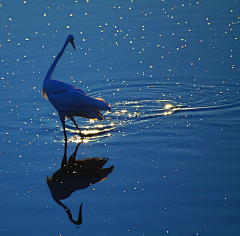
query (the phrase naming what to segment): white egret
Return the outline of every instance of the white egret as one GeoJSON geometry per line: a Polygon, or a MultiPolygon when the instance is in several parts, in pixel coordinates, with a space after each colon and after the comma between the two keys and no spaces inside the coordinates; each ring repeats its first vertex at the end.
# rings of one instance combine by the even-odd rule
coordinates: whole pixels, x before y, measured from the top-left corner
{"type": "Polygon", "coordinates": [[[65,117],[70,118],[73,122],[80,133],[81,136],[83,137],[81,132],[73,116],[80,116],[85,118],[102,120],[103,116],[99,110],[111,110],[110,105],[103,100],[105,99],[99,98],[92,98],[87,95],[84,91],[69,84],[58,80],[51,79],[53,72],[58,61],[62,55],[65,49],[69,42],[70,42],[75,50],[74,39],[73,35],[68,35],[67,40],[66,40],[62,49],[55,59],[48,72],[46,76],[43,84],[42,95],[44,98],[48,98],[52,104],[57,110],[59,114],[59,117],[62,123],[65,139],[67,142],[67,137],[65,127],[65,117]]]}

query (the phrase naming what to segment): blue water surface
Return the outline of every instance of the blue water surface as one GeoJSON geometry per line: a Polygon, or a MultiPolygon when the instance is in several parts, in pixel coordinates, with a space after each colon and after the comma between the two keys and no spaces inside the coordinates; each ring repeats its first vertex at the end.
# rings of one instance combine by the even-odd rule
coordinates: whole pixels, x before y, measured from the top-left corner
{"type": "Polygon", "coordinates": [[[227,235],[238,235],[240,215],[240,157],[239,153],[240,137],[240,23],[240,1],[179,1],[175,0],[151,1],[98,1],[94,0],[78,1],[36,1],[32,0],[20,1],[3,1],[0,5],[0,56],[0,105],[1,109],[0,128],[0,229],[1,235],[227,235]],[[68,35],[73,33],[76,50],[68,45],[53,74],[53,78],[69,83],[84,90],[92,97],[101,97],[111,104],[112,112],[104,112],[105,120],[97,121],[75,118],[82,132],[88,135],[82,140],[71,120],[66,120],[68,141],[65,147],[62,126],[55,108],[41,96],[42,85],[46,74],[55,57],[60,51],[68,35]],[[78,171],[60,168],[66,148],[66,158],[76,158],[81,167],[78,171]],[[47,175],[57,185],[54,192],[47,183],[47,175]],[[92,169],[99,160],[104,162],[100,168],[92,169]],[[86,158],[92,162],[85,168],[83,162],[86,158]],[[79,214],[81,202],[83,210],[79,214]]]}

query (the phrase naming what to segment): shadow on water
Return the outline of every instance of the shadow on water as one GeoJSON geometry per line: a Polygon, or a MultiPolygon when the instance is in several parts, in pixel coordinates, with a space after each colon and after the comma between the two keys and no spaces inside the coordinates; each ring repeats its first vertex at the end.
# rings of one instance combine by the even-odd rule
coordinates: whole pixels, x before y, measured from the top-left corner
{"type": "Polygon", "coordinates": [[[80,225],[82,222],[82,206],[83,202],[80,204],[78,217],[77,221],[73,219],[70,209],[60,201],[67,198],[76,190],[84,189],[98,182],[105,180],[108,176],[113,170],[114,166],[107,168],[103,168],[108,160],[107,158],[101,158],[97,157],[84,159],[76,159],[76,156],[80,143],[77,144],[75,151],[70,157],[67,162],[67,142],[65,146],[64,154],[61,165],[61,168],[50,176],[47,176],[47,184],[51,192],[53,198],[59,205],[63,207],[68,215],[69,220],[76,225],[80,225]]]}

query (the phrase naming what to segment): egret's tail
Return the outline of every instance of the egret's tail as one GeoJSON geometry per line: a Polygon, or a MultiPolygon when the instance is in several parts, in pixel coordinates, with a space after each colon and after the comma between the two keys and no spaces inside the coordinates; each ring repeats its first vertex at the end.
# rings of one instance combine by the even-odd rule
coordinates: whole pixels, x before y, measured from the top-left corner
{"type": "Polygon", "coordinates": [[[96,104],[96,108],[100,110],[111,110],[110,105],[111,104],[106,103],[104,99],[100,98],[95,98],[93,99],[97,100],[95,106],[96,104]]]}

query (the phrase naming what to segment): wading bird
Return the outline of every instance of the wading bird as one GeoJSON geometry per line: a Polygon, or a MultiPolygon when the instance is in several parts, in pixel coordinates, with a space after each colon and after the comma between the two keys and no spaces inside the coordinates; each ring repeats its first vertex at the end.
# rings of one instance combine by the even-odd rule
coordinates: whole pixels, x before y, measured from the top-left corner
{"type": "Polygon", "coordinates": [[[65,127],[65,117],[70,118],[73,122],[80,133],[81,137],[83,136],[73,116],[78,116],[86,118],[93,119],[103,120],[103,116],[99,110],[111,110],[110,105],[106,103],[104,99],[100,98],[92,98],[87,95],[84,91],[69,84],[58,80],[51,79],[53,72],[57,63],[61,57],[65,49],[69,42],[70,42],[75,50],[74,39],[73,35],[68,35],[67,40],[66,40],[62,49],[55,59],[48,72],[43,83],[42,96],[47,99],[48,98],[52,105],[57,109],[63,128],[65,139],[67,142],[67,137],[65,127]]]}

